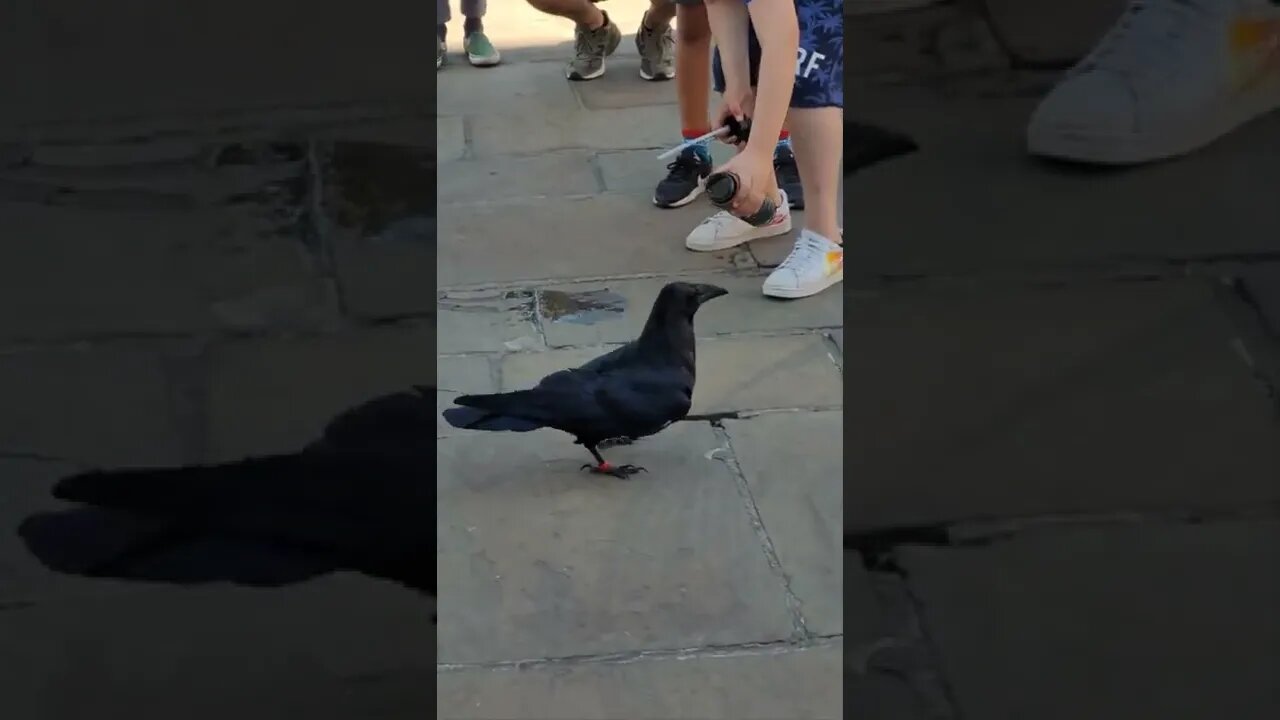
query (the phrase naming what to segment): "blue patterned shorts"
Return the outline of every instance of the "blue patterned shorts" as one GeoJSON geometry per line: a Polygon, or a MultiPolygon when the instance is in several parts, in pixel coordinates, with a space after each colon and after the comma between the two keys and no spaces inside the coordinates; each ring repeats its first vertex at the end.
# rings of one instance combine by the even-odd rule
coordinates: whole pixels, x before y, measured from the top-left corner
{"type": "MultiPolygon", "coordinates": [[[[794,86],[790,107],[797,108],[843,107],[843,71],[844,67],[843,0],[795,0],[800,34],[794,86]]],[[[757,36],[753,27],[750,32],[749,47],[752,87],[756,86],[761,52],[757,36]]],[[[723,93],[725,84],[719,49],[713,55],[713,75],[716,91],[723,93]]]]}

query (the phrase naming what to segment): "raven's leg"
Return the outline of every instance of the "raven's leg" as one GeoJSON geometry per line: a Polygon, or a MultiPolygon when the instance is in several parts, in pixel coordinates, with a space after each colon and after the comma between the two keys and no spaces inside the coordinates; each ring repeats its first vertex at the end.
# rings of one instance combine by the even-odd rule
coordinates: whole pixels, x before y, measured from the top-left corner
{"type": "Polygon", "coordinates": [[[605,474],[624,479],[640,472],[647,472],[645,468],[633,465],[625,465],[615,466],[605,461],[598,451],[596,444],[582,443],[597,461],[598,465],[584,464],[581,469],[587,469],[596,474],[605,474]]]}

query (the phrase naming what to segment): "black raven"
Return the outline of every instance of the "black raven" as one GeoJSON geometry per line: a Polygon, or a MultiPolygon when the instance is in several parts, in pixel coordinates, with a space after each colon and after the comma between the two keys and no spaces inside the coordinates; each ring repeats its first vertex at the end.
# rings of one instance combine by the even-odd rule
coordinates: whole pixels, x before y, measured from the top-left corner
{"type": "Polygon", "coordinates": [[[604,441],[616,438],[634,439],[655,434],[673,422],[684,418],[690,409],[695,379],[695,348],[693,317],[702,304],[728,292],[715,285],[675,282],[666,285],[659,293],[639,338],[577,368],[558,371],[543,378],[535,388],[506,393],[458,396],[455,407],[444,410],[444,418],[455,427],[474,430],[527,432],[541,428],[557,429],[574,436],[591,454],[597,463],[582,468],[623,478],[645,469],[634,465],[614,466],[604,460],[597,449],[604,441]]]}

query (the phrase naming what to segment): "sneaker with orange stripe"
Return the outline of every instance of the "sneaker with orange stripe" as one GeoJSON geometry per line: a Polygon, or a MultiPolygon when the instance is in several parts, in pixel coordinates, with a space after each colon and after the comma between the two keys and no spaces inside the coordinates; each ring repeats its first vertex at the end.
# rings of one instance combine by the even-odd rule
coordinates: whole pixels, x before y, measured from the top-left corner
{"type": "Polygon", "coordinates": [[[768,277],[763,286],[764,294],[771,297],[793,299],[814,295],[843,280],[843,249],[840,245],[805,228],[800,234],[790,254],[768,277]]]}
{"type": "Polygon", "coordinates": [[[1181,156],[1200,148],[1258,116],[1280,108],[1280,0],[1131,0],[1128,8],[1099,44],[1047,95],[1033,115],[1028,130],[1028,149],[1034,154],[1069,160],[1108,164],[1132,164],[1181,156]]]}

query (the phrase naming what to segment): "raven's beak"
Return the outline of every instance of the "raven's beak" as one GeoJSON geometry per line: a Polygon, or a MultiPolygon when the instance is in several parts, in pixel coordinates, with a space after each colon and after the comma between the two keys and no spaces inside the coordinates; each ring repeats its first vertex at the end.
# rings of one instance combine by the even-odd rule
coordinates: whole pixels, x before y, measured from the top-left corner
{"type": "Polygon", "coordinates": [[[728,294],[728,291],[721,287],[708,284],[700,284],[696,286],[697,288],[697,297],[700,305],[712,299],[728,294]]]}

